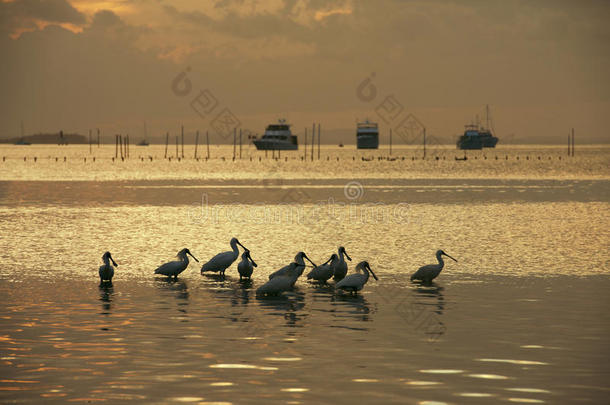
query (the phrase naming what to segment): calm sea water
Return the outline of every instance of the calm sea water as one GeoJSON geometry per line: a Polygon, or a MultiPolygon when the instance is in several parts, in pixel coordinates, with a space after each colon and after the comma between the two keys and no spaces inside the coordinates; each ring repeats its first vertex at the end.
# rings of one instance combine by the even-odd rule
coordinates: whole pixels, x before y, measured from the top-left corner
{"type": "Polygon", "coordinates": [[[576,158],[567,158],[564,148],[512,146],[484,152],[468,152],[468,161],[454,161],[457,151],[439,146],[424,162],[415,148],[393,149],[394,161],[376,159],[388,151],[362,153],[350,148],[323,148],[320,161],[303,162],[301,152],[283,153],[279,161],[244,147],[241,161],[232,162],[232,147],[211,147],[212,160],[192,160],[192,146],[186,160],[163,161],[164,147],[135,148],[129,161],[111,161],[115,148],[106,145],[89,156],[89,147],[0,146],[0,168],[0,291],[5,303],[0,310],[0,403],[135,402],[147,403],[396,403],[419,404],[505,403],[604,403],[610,394],[609,314],[610,261],[608,257],[610,200],[610,147],[579,148],[576,158]],[[295,291],[273,299],[256,299],[254,292],[270,273],[288,262],[302,249],[317,262],[324,261],[342,244],[354,262],[369,260],[380,281],[370,280],[359,297],[337,295],[331,286],[317,286],[300,279],[295,291]],[[153,269],[187,246],[202,262],[227,249],[230,237],[237,236],[259,264],[251,282],[240,283],[233,267],[224,279],[200,276],[198,263],[192,263],[177,282],[153,278],[153,269]],[[434,252],[440,247],[459,260],[449,263],[432,286],[417,286],[407,279],[421,265],[434,262],[434,252]],[[105,251],[110,249],[119,265],[112,288],[98,288],[97,268],[105,251]]]}

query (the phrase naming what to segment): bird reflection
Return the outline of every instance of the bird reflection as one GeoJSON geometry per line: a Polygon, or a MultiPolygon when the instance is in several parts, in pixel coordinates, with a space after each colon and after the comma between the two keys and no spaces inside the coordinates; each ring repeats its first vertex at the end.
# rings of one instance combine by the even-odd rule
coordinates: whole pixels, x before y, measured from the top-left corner
{"type": "Polygon", "coordinates": [[[417,302],[415,304],[420,305],[425,308],[427,306],[434,306],[433,310],[423,317],[420,326],[431,342],[439,339],[446,331],[446,327],[441,318],[445,309],[445,301],[443,292],[444,288],[433,282],[423,284],[419,284],[413,289],[416,295],[417,302]]]}
{"type": "Polygon", "coordinates": [[[99,284],[100,300],[102,303],[102,307],[103,311],[102,314],[109,315],[111,310],[112,302],[114,294],[114,289],[112,284],[106,283],[99,284]]]}
{"type": "MultiPolygon", "coordinates": [[[[166,279],[155,279],[155,286],[159,289],[163,291],[170,292],[174,294],[175,298],[179,300],[178,305],[188,305],[189,297],[188,285],[185,280],[168,278],[166,279]]],[[[184,313],[186,311],[180,310],[184,313]]]]}
{"type": "Polygon", "coordinates": [[[443,314],[445,307],[445,302],[443,293],[444,287],[440,286],[434,282],[424,284],[419,284],[414,290],[418,297],[425,301],[424,304],[427,305],[433,305],[437,308],[433,311],[439,315],[443,314]]]}
{"type": "Polygon", "coordinates": [[[332,296],[331,301],[334,305],[347,309],[347,311],[340,311],[336,316],[346,317],[346,312],[350,318],[365,322],[371,321],[370,315],[376,312],[374,307],[372,311],[368,301],[363,295],[351,295],[337,294],[332,296]]]}
{"type": "Polygon", "coordinates": [[[252,288],[253,284],[251,280],[247,279],[242,280],[237,282],[230,285],[232,294],[231,299],[231,306],[247,306],[250,301],[250,295],[252,288]]]}
{"type": "Polygon", "coordinates": [[[299,314],[298,311],[302,310],[305,306],[305,294],[297,289],[292,291],[278,296],[264,297],[257,297],[259,304],[261,308],[271,310],[271,314],[283,315],[287,327],[302,327],[301,323],[307,316],[307,314],[299,314]]]}

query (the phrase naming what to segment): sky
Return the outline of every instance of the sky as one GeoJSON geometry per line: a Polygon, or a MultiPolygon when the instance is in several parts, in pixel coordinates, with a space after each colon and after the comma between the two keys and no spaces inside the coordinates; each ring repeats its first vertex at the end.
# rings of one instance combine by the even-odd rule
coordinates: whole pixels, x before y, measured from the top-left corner
{"type": "Polygon", "coordinates": [[[145,122],[149,137],[178,133],[182,124],[188,132],[211,130],[218,142],[229,124],[254,132],[262,132],[267,124],[285,117],[298,135],[317,122],[343,142],[353,141],[356,123],[368,118],[379,123],[384,134],[390,127],[397,131],[414,117],[426,127],[427,133],[449,141],[478,117],[484,121],[485,106],[490,105],[494,128],[501,139],[562,143],[573,126],[581,142],[610,142],[610,23],[610,2],[605,0],[564,1],[474,0],[133,0],[0,0],[0,82],[0,137],[20,136],[22,121],[26,134],[57,131],[85,133],[92,128],[100,128],[104,134],[128,133],[141,137],[145,122]]]}

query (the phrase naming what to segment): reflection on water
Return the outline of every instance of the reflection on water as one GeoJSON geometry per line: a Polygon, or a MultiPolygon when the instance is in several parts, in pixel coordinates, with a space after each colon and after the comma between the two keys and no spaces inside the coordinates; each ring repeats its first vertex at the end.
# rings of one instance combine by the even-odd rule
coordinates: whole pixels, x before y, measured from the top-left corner
{"type": "Polygon", "coordinates": [[[103,312],[100,313],[103,315],[109,315],[112,306],[112,302],[114,294],[114,289],[112,285],[106,284],[100,284],[99,288],[100,292],[100,301],[102,301],[102,306],[103,312]]]}
{"type": "MultiPolygon", "coordinates": [[[[68,162],[8,160],[3,165],[2,179],[59,179],[63,182],[0,182],[0,297],[0,402],[5,403],[177,403],[384,403],[409,404],[602,402],[608,397],[607,378],[610,362],[606,343],[610,322],[607,315],[610,270],[607,255],[609,200],[607,147],[581,151],[584,157],[559,160],[555,148],[495,149],[511,158],[497,163],[476,152],[468,162],[445,161],[455,150],[441,150],[438,161],[420,161],[350,160],[353,151],[328,149],[341,163],[314,162],[305,167],[297,158],[287,162],[167,161],[148,163],[136,159],[111,165],[71,160],[83,150],[67,147],[68,162]],[[336,294],[332,284],[313,284],[300,279],[295,290],[277,297],[257,298],[254,293],[271,272],[289,261],[301,249],[317,259],[326,257],[343,244],[356,261],[369,260],[380,280],[370,280],[358,296],[336,294]],[[254,252],[258,265],[251,280],[238,281],[235,265],[224,276],[199,274],[199,266],[192,262],[177,281],[154,277],[153,270],[181,247],[190,246],[198,258],[226,250],[227,235],[236,236],[254,252]],[[352,203],[361,210],[370,201],[397,215],[376,219],[349,216],[343,185],[353,177],[372,180],[364,185],[364,199],[352,203]],[[436,248],[446,249],[460,261],[449,264],[431,285],[409,283],[409,274],[430,261],[436,248]],[[189,214],[201,207],[203,192],[225,204],[247,201],[226,216],[206,220],[189,214]],[[97,266],[101,252],[111,250],[119,263],[112,285],[98,285],[97,266]],[[180,179],[168,182],[74,182],[78,179],[180,179]],[[260,200],[279,217],[251,220],[260,200]],[[516,161],[516,154],[539,154],[552,159],[516,161]],[[245,179],[258,178],[273,169],[273,180],[253,184],[245,179]],[[284,200],[294,186],[304,201],[284,200]],[[282,216],[286,209],[308,214],[308,218],[282,216]],[[238,179],[189,184],[192,179],[238,179]],[[326,202],[325,209],[315,211],[318,199],[326,202]],[[310,179],[324,176],[324,185],[310,179]]],[[[6,154],[17,153],[15,147],[0,147],[6,154]]],[[[33,146],[29,152],[50,151],[33,146]]],[[[221,146],[217,154],[231,150],[221,146]]]]}
{"type": "Polygon", "coordinates": [[[52,402],[135,401],[162,403],[191,401],[240,403],[260,401],[262,391],[267,402],[315,402],[352,403],[357,399],[365,403],[458,403],[462,400],[485,402],[570,402],[570,398],[598,400],[607,396],[603,377],[608,370],[604,338],[582,340],[609,328],[602,308],[593,312],[590,303],[610,289],[607,277],[530,279],[515,289],[516,278],[484,277],[471,284],[450,276],[426,286],[408,283],[408,274],[369,285],[357,296],[335,294],[331,287],[300,283],[295,291],[277,297],[255,298],[256,281],[245,283],[232,276],[221,281],[199,276],[176,280],[156,279],[151,275],[147,281],[117,280],[113,286],[97,286],[96,279],[57,283],[38,278],[0,282],[0,291],[7,304],[0,309],[0,373],[0,401],[52,402]],[[443,333],[433,339],[429,335],[430,318],[444,325],[443,333]],[[568,304],[560,314],[555,308],[559,302],[568,304]],[[540,298],[535,301],[523,300],[534,294],[540,298]]]}

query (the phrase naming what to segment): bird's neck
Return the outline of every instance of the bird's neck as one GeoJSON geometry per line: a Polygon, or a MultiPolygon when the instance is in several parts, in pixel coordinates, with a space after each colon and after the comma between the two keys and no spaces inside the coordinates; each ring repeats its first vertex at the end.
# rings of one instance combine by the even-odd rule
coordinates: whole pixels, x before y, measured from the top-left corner
{"type": "Polygon", "coordinates": [[[441,267],[444,265],[444,261],[442,257],[442,254],[438,253],[440,254],[437,254],[437,259],[438,263],[442,266],[441,267]]]}
{"type": "Polygon", "coordinates": [[[339,259],[340,261],[344,261],[344,253],[341,251],[339,251],[339,259]]]}
{"type": "Polygon", "coordinates": [[[181,261],[187,264],[189,263],[188,255],[185,253],[186,254],[182,254],[178,257],[182,260],[181,261]]]}
{"type": "Polygon", "coordinates": [[[295,258],[295,262],[301,266],[305,266],[305,263],[302,255],[297,255],[295,258]]]}
{"type": "Polygon", "coordinates": [[[237,246],[237,243],[236,242],[232,242],[231,245],[230,245],[234,254],[237,255],[239,254],[239,250],[237,246]]]}
{"type": "Polygon", "coordinates": [[[109,257],[106,257],[103,259],[105,266],[108,266],[106,267],[110,266],[110,261],[109,257]]]}

